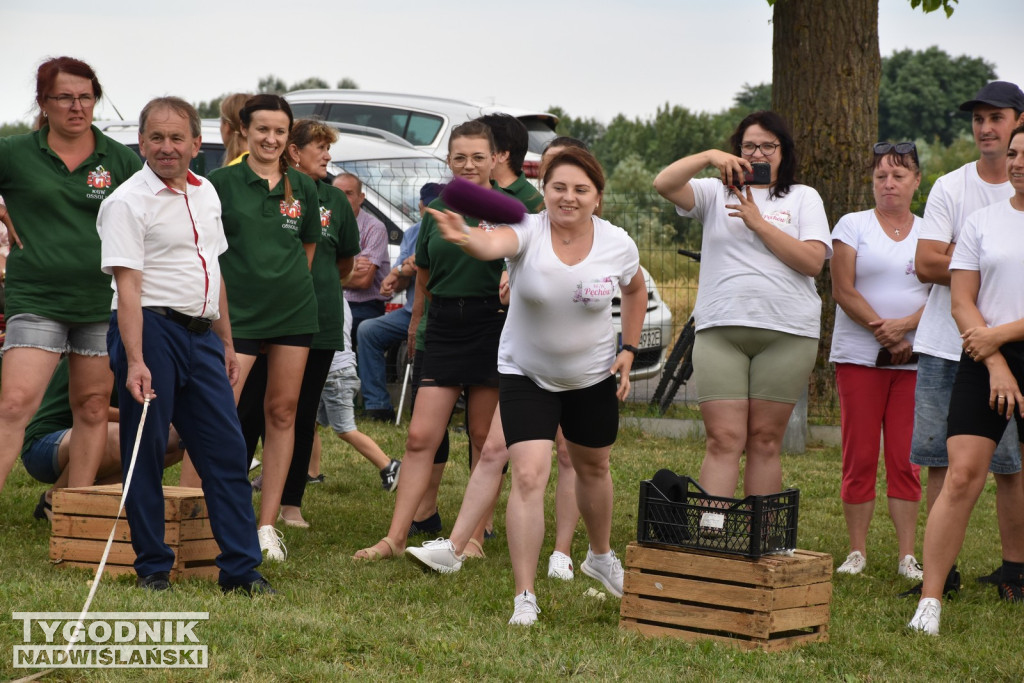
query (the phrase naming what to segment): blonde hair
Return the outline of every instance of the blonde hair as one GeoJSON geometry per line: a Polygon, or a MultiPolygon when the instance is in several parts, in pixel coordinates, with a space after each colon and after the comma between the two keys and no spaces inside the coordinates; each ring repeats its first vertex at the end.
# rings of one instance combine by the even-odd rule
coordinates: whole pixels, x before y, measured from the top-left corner
{"type": "Polygon", "coordinates": [[[240,134],[241,124],[239,112],[251,95],[247,93],[235,93],[224,96],[220,104],[220,121],[227,123],[230,129],[229,139],[225,141],[226,149],[224,160],[224,165],[226,165],[248,150],[246,139],[240,134]]]}

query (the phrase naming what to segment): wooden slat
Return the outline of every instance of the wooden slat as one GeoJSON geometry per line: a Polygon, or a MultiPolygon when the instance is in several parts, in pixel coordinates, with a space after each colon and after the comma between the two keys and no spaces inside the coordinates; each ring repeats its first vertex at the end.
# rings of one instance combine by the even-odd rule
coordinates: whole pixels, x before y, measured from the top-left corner
{"type": "Polygon", "coordinates": [[[769,614],[762,612],[743,612],[726,610],[686,603],[668,602],[644,599],[634,595],[625,594],[622,599],[620,610],[621,616],[688,628],[737,634],[754,637],[767,638],[770,634],[770,623],[769,614]]]}
{"type": "Polygon", "coordinates": [[[699,632],[638,622],[631,620],[623,620],[620,624],[621,629],[635,631],[645,636],[670,637],[686,641],[694,641],[709,640],[724,643],[743,650],[761,649],[768,652],[785,650],[795,646],[815,642],[824,642],[828,640],[828,626],[824,625],[816,628],[813,632],[771,639],[754,639],[746,640],[699,632]]]}
{"type": "MultiPolygon", "coordinates": [[[[113,517],[117,515],[121,494],[120,485],[61,489],[54,492],[52,502],[54,514],[66,514],[78,516],[113,517]]],[[[169,521],[209,517],[206,505],[200,489],[176,487],[164,487],[164,518],[169,521]]]]}
{"type": "Polygon", "coordinates": [[[769,612],[772,604],[772,591],[764,588],[711,582],[711,581],[637,572],[630,569],[624,573],[624,584],[623,589],[625,593],[662,599],[670,599],[711,604],[717,606],[747,609],[753,611],[769,612]]]}
{"type": "MultiPolygon", "coordinates": [[[[110,533],[112,519],[108,517],[89,517],[61,514],[55,514],[52,521],[52,536],[59,537],[102,540],[106,541],[110,533]]],[[[169,545],[174,546],[179,544],[181,537],[181,527],[182,523],[173,521],[165,522],[165,530],[164,541],[169,545]]],[[[126,520],[122,518],[117,523],[117,530],[114,537],[114,541],[131,542],[131,532],[126,520]]]]}
{"type": "Polygon", "coordinates": [[[814,605],[774,611],[770,613],[770,632],[775,633],[806,628],[829,623],[829,605],[814,605]]]}
{"type": "Polygon", "coordinates": [[[626,563],[628,567],[720,581],[760,586],[788,586],[815,583],[831,580],[832,568],[831,555],[801,550],[794,551],[794,556],[773,555],[754,560],[689,551],[684,549],[673,550],[645,547],[631,542],[627,548],[626,563]]]}
{"type": "MultiPolygon", "coordinates": [[[[67,561],[98,563],[105,547],[105,541],[72,538],[50,537],[50,559],[56,561],[60,560],[67,561]]],[[[176,554],[174,567],[182,567],[183,563],[202,560],[213,561],[220,552],[215,540],[210,539],[185,542],[178,546],[172,548],[176,554]]],[[[131,543],[113,542],[108,557],[108,563],[129,565],[134,563],[136,556],[131,543]]]]}

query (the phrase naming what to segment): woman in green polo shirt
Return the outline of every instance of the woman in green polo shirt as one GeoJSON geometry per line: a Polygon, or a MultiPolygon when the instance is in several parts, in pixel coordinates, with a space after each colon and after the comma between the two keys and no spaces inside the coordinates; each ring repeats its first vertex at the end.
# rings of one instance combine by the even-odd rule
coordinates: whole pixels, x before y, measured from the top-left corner
{"type": "Polygon", "coordinates": [[[288,526],[309,527],[301,513],[301,503],[306,484],[316,425],[316,418],[322,392],[336,352],[344,350],[341,280],[351,272],[355,256],[360,252],[359,232],[354,213],[344,193],[325,181],[331,145],[338,140],[334,129],[319,121],[305,119],[295,122],[288,139],[287,156],[292,165],[315,181],[318,193],[321,236],[311,265],[319,313],[319,330],[313,337],[300,392],[295,427],[295,444],[291,463],[282,498],[281,518],[288,526]]]}
{"type": "Polygon", "coordinates": [[[70,398],[75,428],[70,443],[69,486],[91,486],[106,446],[106,411],[113,380],[106,356],[106,336],[111,304],[110,277],[100,271],[100,243],[95,223],[100,203],[118,186],[142,167],[138,155],[106,137],[92,124],[93,108],[103,91],[91,66],[79,60],[61,56],[44,62],[37,71],[36,99],[40,112],[34,133],[0,139],[0,192],[7,206],[0,208],[0,219],[9,227],[12,247],[6,266],[6,334],[0,394],[0,490],[21,449],[26,425],[40,404],[46,387],[62,353],[70,353],[70,398]]]}
{"type": "MultiPolygon", "coordinates": [[[[498,400],[497,348],[506,312],[497,295],[504,260],[484,262],[469,257],[457,246],[442,239],[433,216],[423,216],[416,249],[417,285],[412,326],[418,321],[422,302],[429,295],[422,377],[414,407],[402,467],[402,478],[388,535],[373,546],[358,551],[354,558],[374,560],[401,554],[418,505],[428,486],[434,455],[442,439],[455,403],[463,389],[468,389],[468,432],[473,449],[478,456],[487,436],[498,400]]],[[[470,121],[454,128],[450,137],[448,160],[452,173],[486,188],[491,188],[490,177],[496,162],[494,141],[490,129],[480,121],[470,121]]],[[[429,206],[442,211],[448,208],[440,198],[429,206]]]]}
{"type": "Polygon", "coordinates": [[[281,498],[294,446],[294,427],[300,387],[312,338],[318,329],[317,306],[310,267],[320,235],[319,200],[314,182],[306,175],[288,166],[285,151],[293,119],[289,104],[278,95],[262,94],[250,98],[239,114],[250,152],[241,163],[212,171],[209,178],[220,196],[224,229],[229,248],[219,259],[227,292],[234,347],[242,369],[235,391],[236,403],[258,355],[267,354],[267,387],[263,403],[265,422],[262,494],[258,525],[259,542],[269,560],[283,561],[287,553],[274,526],[279,514],[281,498]]]}

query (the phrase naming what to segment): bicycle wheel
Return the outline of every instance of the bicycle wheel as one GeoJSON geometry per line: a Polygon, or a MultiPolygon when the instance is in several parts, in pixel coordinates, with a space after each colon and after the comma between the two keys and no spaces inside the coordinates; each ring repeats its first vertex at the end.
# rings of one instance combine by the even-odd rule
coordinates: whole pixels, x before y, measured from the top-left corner
{"type": "Polygon", "coordinates": [[[650,404],[661,406],[664,394],[686,352],[687,346],[692,345],[692,339],[687,341],[688,336],[692,336],[693,319],[691,318],[684,327],[665,362],[658,384],[650,400],[650,404]]]}
{"type": "Polygon", "coordinates": [[[671,405],[678,391],[679,387],[687,382],[693,371],[692,357],[693,345],[695,337],[695,329],[692,317],[681,333],[677,346],[681,351],[679,360],[668,378],[664,392],[659,401],[659,409],[661,414],[665,413],[671,405]]]}

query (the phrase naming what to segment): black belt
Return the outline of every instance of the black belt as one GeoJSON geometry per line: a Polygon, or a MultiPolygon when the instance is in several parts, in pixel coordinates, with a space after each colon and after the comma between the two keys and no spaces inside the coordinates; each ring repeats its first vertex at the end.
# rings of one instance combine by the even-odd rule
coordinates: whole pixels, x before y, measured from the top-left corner
{"type": "Polygon", "coordinates": [[[211,327],[214,322],[210,319],[190,316],[182,313],[170,308],[162,307],[145,307],[147,310],[163,316],[169,320],[184,327],[190,332],[197,334],[201,334],[207,332],[211,327]]]}

